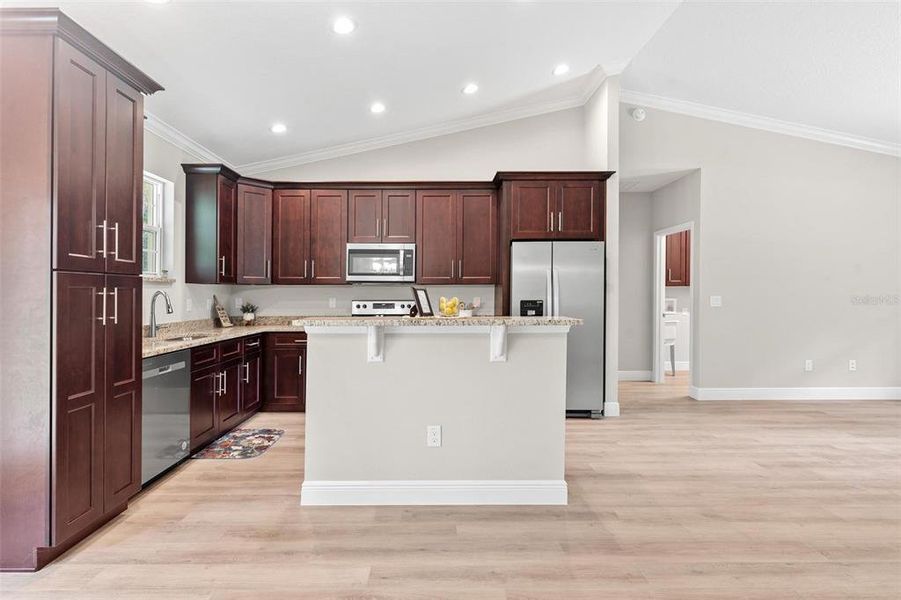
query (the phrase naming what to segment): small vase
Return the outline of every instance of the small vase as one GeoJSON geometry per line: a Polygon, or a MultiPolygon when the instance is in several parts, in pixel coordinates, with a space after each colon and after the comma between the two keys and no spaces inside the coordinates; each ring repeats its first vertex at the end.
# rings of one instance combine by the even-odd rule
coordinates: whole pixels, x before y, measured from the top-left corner
{"type": "Polygon", "coordinates": [[[243,316],[243,321],[245,326],[249,326],[254,324],[255,318],[255,313],[244,313],[243,316]]]}

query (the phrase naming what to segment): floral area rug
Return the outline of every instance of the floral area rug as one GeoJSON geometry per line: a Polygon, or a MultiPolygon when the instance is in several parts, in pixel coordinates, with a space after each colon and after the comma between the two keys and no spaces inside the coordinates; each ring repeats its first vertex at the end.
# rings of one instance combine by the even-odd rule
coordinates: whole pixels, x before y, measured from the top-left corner
{"type": "Polygon", "coordinates": [[[243,459],[256,457],[264,453],[277,442],[284,433],[284,430],[274,429],[262,429],[248,428],[246,429],[236,429],[222,436],[192,456],[193,459],[243,459]]]}

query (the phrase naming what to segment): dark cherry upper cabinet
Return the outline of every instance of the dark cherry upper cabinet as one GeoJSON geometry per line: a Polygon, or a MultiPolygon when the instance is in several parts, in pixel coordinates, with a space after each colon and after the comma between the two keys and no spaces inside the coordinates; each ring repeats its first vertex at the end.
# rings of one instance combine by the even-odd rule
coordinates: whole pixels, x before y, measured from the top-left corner
{"type": "Polygon", "coordinates": [[[306,356],[307,348],[305,335],[273,333],[265,335],[264,370],[264,399],[262,411],[285,411],[296,412],[305,410],[306,356]]]}
{"type": "Polygon", "coordinates": [[[107,251],[106,271],[112,273],[141,275],[142,211],[143,154],[143,98],[142,94],[110,73],[107,77],[106,104],[106,177],[105,182],[107,251]]]}
{"type": "Polygon", "coordinates": [[[350,190],[348,198],[348,243],[413,243],[416,239],[416,207],[415,192],[411,190],[350,190]]]}
{"type": "Polygon", "coordinates": [[[272,284],[301,284],[309,282],[310,223],[310,191],[305,189],[275,189],[273,195],[272,256],[272,284]]]}
{"type": "Polygon", "coordinates": [[[414,190],[383,190],[382,195],[382,225],[380,229],[381,241],[387,243],[414,243],[416,239],[416,199],[414,190]]]}
{"type": "Polygon", "coordinates": [[[237,187],[237,251],[236,256],[237,270],[236,279],[238,284],[267,284],[271,282],[272,228],[273,224],[272,213],[273,194],[271,189],[239,183],[237,187]]]}
{"type": "Polygon", "coordinates": [[[555,230],[554,235],[556,239],[579,240],[603,240],[603,208],[601,202],[601,184],[596,181],[576,181],[561,181],[556,185],[557,191],[556,218],[554,225],[555,230]]]}
{"type": "Polygon", "coordinates": [[[684,230],[666,236],[666,286],[678,287],[690,285],[691,245],[690,230],[684,230]]]}
{"type": "Polygon", "coordinates": [[[103,482],[105,510],[110,510],[125,503],[141,489],[141,480],[142,360],[141,356],[142,340],[142,279],[138,276],[108,275],[106,279],[107,302],[106,333],[106,395],[104,412],[103,482]]]}
{"type": "Polygon", "coordinates": [[[464,190],[457,193],[457,238],[456,243],[458,263],[456,273],[457,282],[464,284],[482,284],[487,285],[495,283],[497,266],[497,196],[493,190],[475,191],[464,190]]]}
{"type": "Polygon", "coordinates": [[[345,282],[346,242],[347,238],[347,190],[312,189],[310,195],[310,283],[321,284],[341,284],[345,282]]]}
{"type": "MultiPolygon", "coordinates": [[[[105,217],[106,102],[107,98],[106,78],[107,74],[104,68],[62,40],[57,40],[54,77],[53,159],[56,181],[53,197],[54,202],[55,268],[76,271],[104,272],[106,261],[105,246],[108,242],[105,217]]],[[[22,98],[21,103],[35,100],[22,98]]]]}
{"type": "Polygon", "coordinates": [[[511,223],[513,239],[547,239],[552,237],[551,217],[556,211],[556,190],[554,182],[537,180],[539,181],[516,181],[511,183],[511,196],[513,200],[511,207],[511,223]]]}
{"type": "Polygon", "coordinates": [[[348,230],[347,241],[353,243],[366,243],[381,242],[382,214],[382,202],[383,196],[381,190],[351,190],[348,195],[348,230]]]}
{"type": "Polygon", "coordinates": [[[205,165],[183,164],[186,175],[185,283],[237,283],[237,174],[221,164],[205,165]]]}
{"type": "Polygon", "coordinates": [[[190,391],[190,444],[192,453],[216,438],[218,431],[218,425],[216,411],[216,401],[221,385],[221,373],[216,365],[191,372],[190,391]]]}
{"type": "Polygon", "coordinates": [[[422,284],[450,284],[455,282],[457,263],[457,221],[459,214],[456,191],[443,191],[421,190],[416,193],[416,224],[417,250],[416,281],[422,284]]]}
{"type": "Polygon", "coordinates": [[[497,214],[497,200],[494,190],[419,191],[417,195],[417,282],[424,284],[492,284],[496,280],[497,214]]]}
{"type": "Polygon", "coordinates": [[[96,522],[103,515],[103,455],[106,383],[104,379],[106,347],[103,307],[106,302],[104,275],[89,274],[58,273],[54,276],[56,291],[56,347],[55,450],[54,472],[51,479],[54,496],[51,543],[58,544],[72,538],[96,522]]]}

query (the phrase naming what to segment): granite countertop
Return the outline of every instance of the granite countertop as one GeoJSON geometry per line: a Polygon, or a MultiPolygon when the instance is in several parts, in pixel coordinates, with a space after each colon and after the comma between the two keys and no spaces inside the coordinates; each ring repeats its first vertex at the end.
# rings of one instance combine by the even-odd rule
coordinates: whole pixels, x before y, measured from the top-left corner
{"type": "Polygon", "coordinates": [[[308,317],[258,317],[257,324],[250,326],[236,325],[228,328],[216,327],[211,320],[189,321],[162,324],[156,338],[148,338],[146,326],[144,330],[142,357],[146,358],[227,340],[264,333],[303,332],[305,327],[458,327],[475,326],[480,327],[504,325],[509,327],[532,326],[575,326],[583,324],[581,319],[565,317],[527,317],[481,316],[454,318],[430,317],[425,318],[393,317],[312,316],[308,317]],[[292,321],[301,323],[293,326],[292,321]]]}

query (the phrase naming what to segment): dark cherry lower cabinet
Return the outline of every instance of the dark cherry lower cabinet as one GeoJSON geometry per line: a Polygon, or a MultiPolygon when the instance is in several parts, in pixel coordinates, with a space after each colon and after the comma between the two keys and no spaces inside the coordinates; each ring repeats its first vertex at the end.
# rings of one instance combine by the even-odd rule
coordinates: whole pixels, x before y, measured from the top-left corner
{"type": "Polygon", "coordinates": [[[497,198],[493,190],[462,190],[446,191],[428,190],[417,192],[417,237],[419,241],[417,249],[417,282],[425,284],[491,284],[496,281],[497,243],[497,198]]]}
{"type": "Polygon", "coordinates": [[[267,411],[305,411],[306,357],[307,349],[305,334],[281,333],[266,334],[265,351],[265,395],[262,410],[267,411]]]}
{"type": "Polygon", "coordinates": [[[190,389],[190,443],[192,452],[199,449],[235,427],[259,410],[262,391],[261,382],[261,356],[262,342],[259,334],[245,338],[229,340],[192,349],[192,369],[190,389]]]}
{"type": "Polygon", "coordinates": [[[57,546],[81,533],[108,514],[119,510],[140,488],[141,414],[141,281],[140,277],[59,272],[54,275],[56,294],[56,410],[55,465],[52,479],[55,495],[52,543],[57,546]]]}

